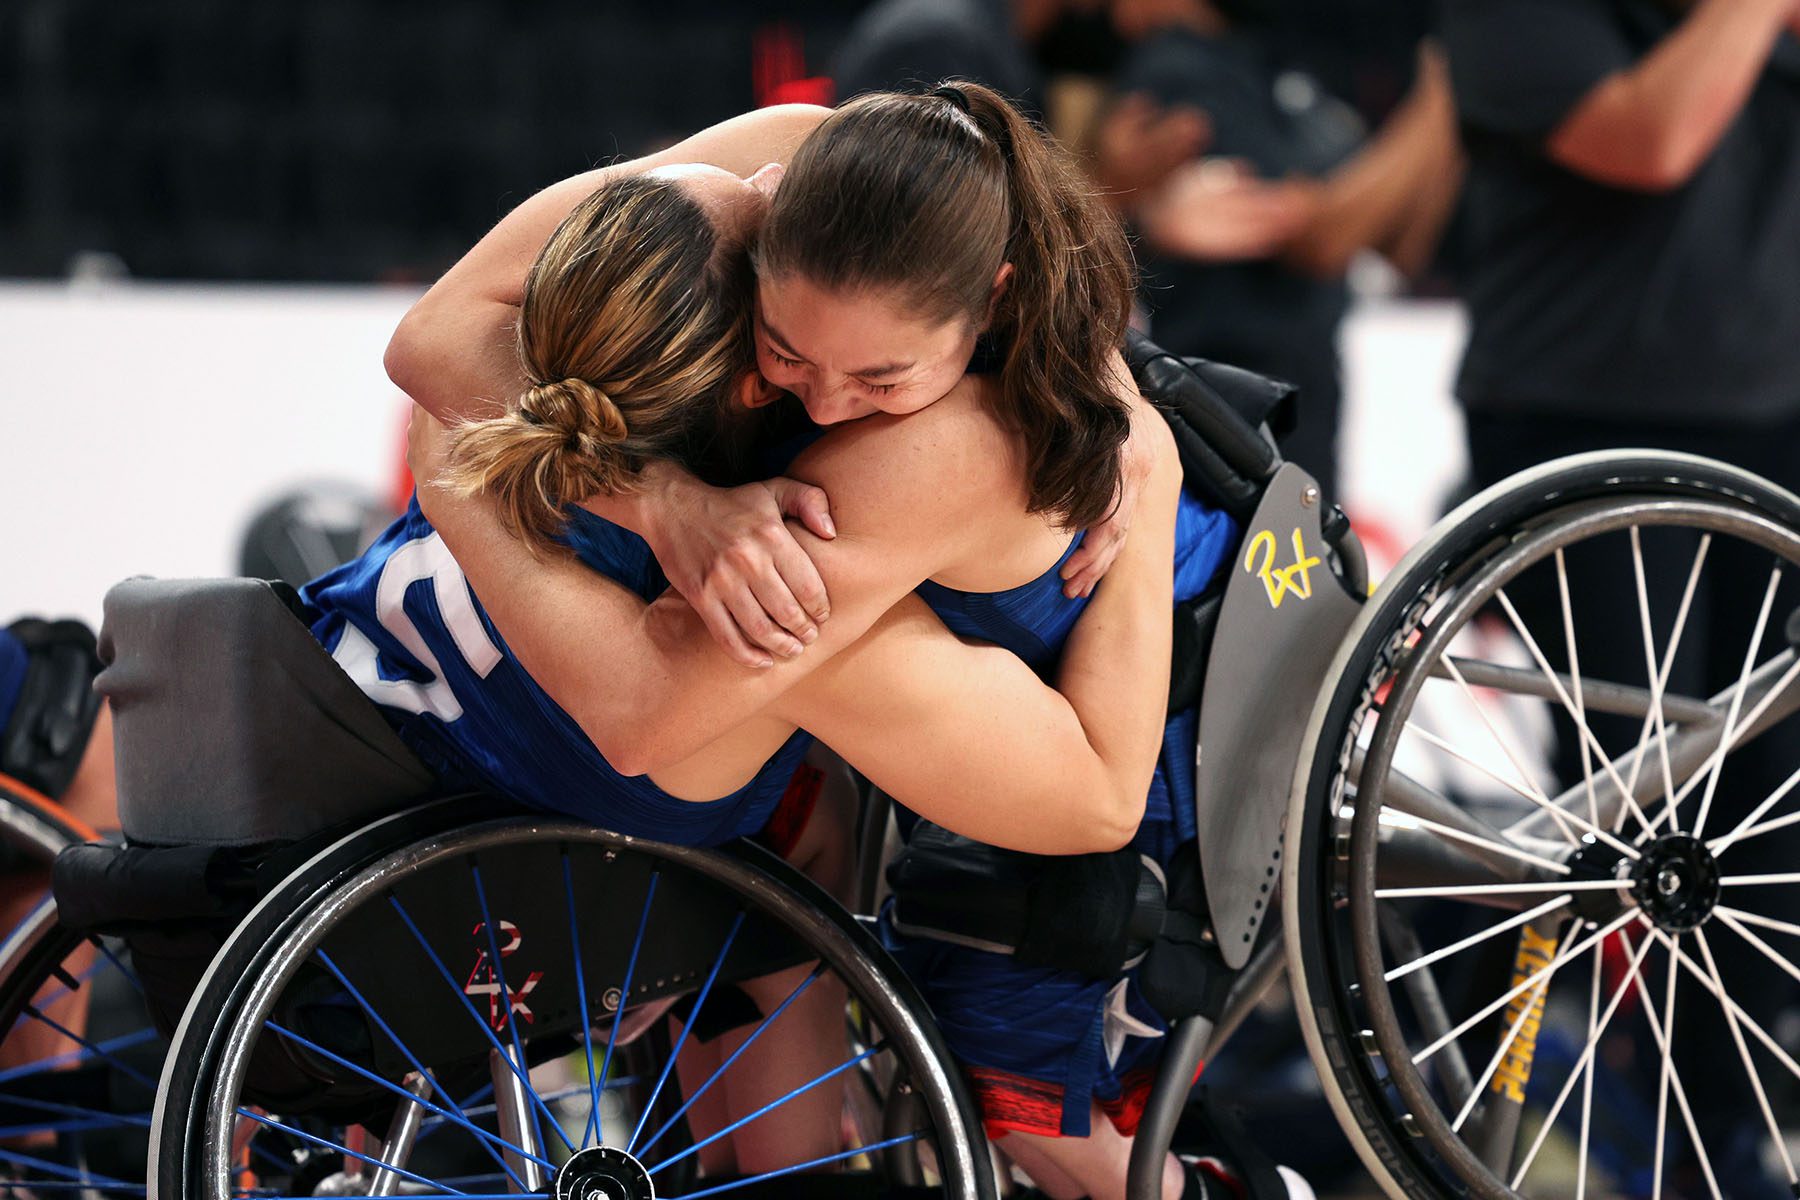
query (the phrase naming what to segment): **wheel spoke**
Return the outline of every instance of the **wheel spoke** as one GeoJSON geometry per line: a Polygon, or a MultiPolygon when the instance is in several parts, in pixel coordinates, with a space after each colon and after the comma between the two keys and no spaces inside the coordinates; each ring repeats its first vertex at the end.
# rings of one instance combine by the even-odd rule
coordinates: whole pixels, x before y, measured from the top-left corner
{"type": "Polygon", "coordinates": [[[1750,886],[1800,883],[1800,872],[1783,872],[1777,873],[1751,874],[1721,877],[1720,882],[1721,886],[1750,886]]]}
{"type": "Polygon", "coordinates": [[[1800,968],[1770,946],[1735,916],[1732,910],[1719,907],[1714,910],[1714,914],[1724,923],[1761,953],[1780,969],[1793,978],[1800,982],[1800,968]]]}
{"type": "MultiPolygon", "coordinates": [[[[1677,960],[1690,972],[1701,985],[1731,1011],[1742,1027],[1749,1030],[1772,1056],[1785,1067],[1796,1080],[1800,1082],[1800,1064],[1757,1022],[1742,1007],[1725,995],[1704,970],[1689,956],[1677,948],[1675,952],[1677,960]]],[[[1667,944],[1668,939],[1658,931],[1667,944]]]]}
{"type": "MultiPolygon", "coordinates": [[[[1668,748],[1668,727],[1662,699],[1662,679],[1656,659],[1639,526],[1633,525],[1629,531],[1633,558],[1634,578],[1639,611],[1646,670],[1652,693],[1652,716],[1657,735],[1657,744],[1664,785],[1664,798],[1672,813],[1674,786],[1668,748]]],[[[1640,736],[1640,763],[1643,750],[1642,743],[1650,728],[1647,723],[1644,735],[1640,736]]],[[[1636,766],[1631,784],[1635,786],[1636,766]]],[[[1678,832],[1678,827],[1672,824],[1671,828],[1678,832]]]]}
{"type": "Polygon", "coordinates": [[[1738,842],[1796,821],[1800,821],[1800,813],[1790,814],[1787,818],[1761,826],[1754,824],[1770,809],[1788,794],[1800,781],[1800,767],[1793,773],[1754,809],[1729,833],[1708,843],[1708,848],[1716,857],[1738,842]]]}
{"type": "MultiPolygon", "coordinates": [[[[1470,1029],[1505,1006],[1514,998],[1531,988],[1557,964],[1553,961],[1528,976],[1481,1010],[1413,1056],[1411,1060],[1415,1067],[1427,1060],[1450,1042],[1460,1037],[1470,1029]]],[[[1636,910],[1631,910],[1614,919],[1571,950],[1568,957],[1578,955],[1595,943],[1633,919],[1637,914],[1636,910]]]]}
{"type": "MultiPolygon", "coordinates": [[[[315,951],[315,956],[349,993],[364,1013],[407,1060],[414,1072],[427,1082],[431,1091],[441,1097],[448,1110],[421,1097],[416,1100],[420,1105],[482,1139],[490,1136],[470,1122],[468,1115],[456,1106],[454,1098],[438,1084],[434,1076],[337,965],[322,947],[315,951]]],[[[504,1159],[483,1140],[483,1147],[505,1171],[511,1172],[504,1159]]],[[[394,1091],[406,1092],[388,1081],[369,1074],[371,1079],[394,1091]]],[[[508,1149],[523,1153],[523,1148],[495,1138],[498,1144],[508,1149]]],[[[523,1188],[524,1181],[514,1176],[514,1182],[523,1188]]],[[[360,1071],[354,1064],[343,1062],[346,1067],[360,1071]]]]}
{"type": "Polygon", "coordinates": [[[1744,1068],[1754,1091],[1772,1140],[1782,1161],[1790,1186],[1800,1181],[1780,1127],[1775,1118],[1759,1073],[1754,1064],[1731,1006],[1724,1003],[1727,994],[1703,927],[1694,930],[1708,974],[1717,988],[1727,1019],[1727,1023],[1744,1068]]]}
{"type": "Polygon", "coordinates": [[[1676,989],[1679,973],[1675,968],[1673,953],[1679,950],[1679,936],[1669,940],[1672,948],[1667,974],[1663,1027],[1667,1032],[1667,1040],[1658,1038],[1660,1050],[1660,1080],[1658,1090],[1657,1117],[1653,1156],[1653,1200],[1661,1200],[1666,1158],[1667,1109],[1673,1065],[1672,1045],[1676,989]]]}
{"type": "MultiPolygon", "coordinates": [[[[0,1161],[36,1171],[43,1171],[55,1176],[74,1181],[81,1187],[103,1186],[113,1189],[141,1192],[145,1190],[144,1185],[134,1185],[121,1180],[37,1158],[12,1149],[0,1148],[0,1161]]],[[[20,1181],[20,1186],[34,1188],[39,1186],[36,1181],[20,1181]]]]}
{"type": "Polygon", "coordinates": [[[1714,910],[1717,914],[1730,913],[1735,919],[1749,924],[1756,925],[1800,937],[1800,925],[1768,917],[1745,910],[1719,905],[1714,910]]]}
{"type": "MultiPolygon", "coordinates": [[[[155,1091],[157,1082],[117,1057],[105,1046],[94,1043],[46,1015],[33,1005],[27,1004],[24,1008],[25,1015],[38,1021],[79,1046],[90,1056],[99,1058],[121,1074],[155,1091]]],[[[118,1038],[111,1045],[116,1049],[118,1038]]],[[[152,1037],[155,1031],[148,1031],[152,1037]]]]}
{"type": "MultiPolygon", "coordinates": [[[[1728,724],[1721,732],[1719,743],[1676,793],[1674,805],[1678,806],[1719,767],[1723,760],[1737,745],[1747,732],[1755,727],[1762,716],[1800,677],[1800,656],[1784,670],[1781,677],[1760,699],[1747,716],[1734,725],[1728,724]]],[[[1733,688],[1733,703],[1742,698],[1741,690],[1733,688]]],[[[1653,829],[1666,814],[1659,814],[1658,822],[1653,822],[1653,829]]]]}
{"type": "MultiPolygon", "coordinates": [[[[1742,669],[1725,722],[1722,745],[1729,745],[1737,729],[1736,723],[1782,575],[1782,569],[1778,564],[1771,574],[1745,655],[1742,669]]],[[[1694,837],[1702,836],[1722,771],[1724,755],[1717,755],[1712,762],[1694,829],[1694,837]]]]}
{"type": "Polygon", "coordinates": [[[634,1150],[648,1120],[709,996],[715,981],[745,919],[745,915],[741,910],[735,917],[687,1019],[682,1022],[682,1031],[669,1053],[667,1061],[649,1097],[643,1104],[639,1119],[626,1144],[626,1152],[630,1153],[634,1150]]]}
{"type": "MultiPolygon", "coordinates": [[[[621,988],[612,1026],[603,1060],[599,1088],[604,1092],[617,1045],[623,1014],[627,1007],[631,993],[631,986],[640,951],[643,944],[661,872],[652,871],[646,891],[645,899],[621,988]]],[[[604,1145],[604,1139],[601,1135],[598,1139],[604,1145]]]]}
{"type": "MultiPolygon", "coordinates": [[[[463,1128],[487,1146],[497,1146],[532,1160],[550,1170],[556,1169],[554,1163],[506,1139],[482,1129],[463,1116],[411,1092],[399,1085],[268,1019],[264,1026],[279,1036],[352,1072],[409,1103],[416,1103],[444,1120],[463,1128]]],[[[501,1167],[511,1173],[502,1160],[501,1167]]]]}
{"type": "Polygon", "coordinates": [[[490,911],[478,860],[471,858],[468,864],[489,945],[489,964],[492,977],[499,990],[498,996],[503,1009],[505,1022],[515,1057],[513,1072],[533,1102],[530,1110],[538,1148],[545,1148],[548,1144],[544,1136],[544,1118],[548,1116],[551,1129],[572,1155],[577,1150],[530,1080],[528,1063],[517,1027],[514,996],[505,976],[504,959],[500,952],[497,929],[490,911]]]}
{"type": "Polygon", "coordinates": [[[880,1043],[861,1052],[747,1115],[734,1121],[702,1140],[649,1168],[647,1173],[653,1176],[662,1170],[694,1154],[775,1109],[848,1071],[886,1049],[885,1043],[880,1043]]]}
{"type": "Polygon", "coordinates": [[[114,1062],[110,1052],[125,1049],[158,1039],[159,1035],[155,1029],[142,1029],[95,1044],[89,1049],[65,1052],[0,1071],[0,1084],[94,1061],[114,1062]]]}
{"type": "Polygon", "coordinates": [[[1508,1052],[1513,1046],[1525,1022],[1536,1011],[1541,1012],[1539,1005],[1556,971],[1569,960],[1568,952],[1582,926],[1580,921],[1573,921],[1547,964],[1539,972],[1543,977],[1541,982],[1531,990],[1531,997],[1521,1006],[1509,1026],[1498,1040],[1496,1051],[1477,1080],[1468,1098],[1451,1124],[1452,1131],[1460,1132],[1508,1052]]]}
{"type": "Polygon", "coordinates": [[[1573,895],[1565,891],[1535,908],[1518,914],[1483,931],[1471,935],[1438,950],[1425,954],[1387,972],[1384,976],[1385,982],[1393,982],[1462,950],[1545,915],[1569,902],[1573,895]]]}
{"type": "MultiPolygon", "coordinates": [[[[1585,743],[1591,746],[1598,761],[1618,791],[1621,801],[1646,832],[1652,828],[1629,788],[1584,719],[1578,717],[1573,703],[1516,610],[1503,587],[1495,593],[1511,623],[1524,641],[1528,651],[1556,692],[1559,700],[1575,724],[1578,734],[1585,743]]],[[[1609,834],[1603,840],[1617,848],[1617,840],[1609,834]]],[[[1637,857],[1635,850],[1629,857],[1637,857]]]]}
{"type": "Polygon", "coordinates": [[[1382,815],[1384,822],[1397,825],[1409,824],[1466,844],[1480,847],[1493,853],[1512,858],[1560,875],[1570,874],[1570,868],[1565,864],[1522,850],[1516,846],[1476,835],[1438,822],[1426,817],[1421,817],[1384,805],[1382,815]],[[1399,820],[1387,820],[1390,812],[1398,815],[1399,820]]]}
{"type": "Polygon", "coordinates": [[[1495,781],[1547,810],[1566,838],[1573,844],[1579,840],[1566,823],[1567,816],[1554,808],[1536,785],[1508,740],[1500,732],[1453,660],[1447,654],[1442,660],[1443,665],[1497,746],[1517,774],[1519,782],[1510,781],[1409,720],[1407,727],[1495,781]]]}
{"type": "Polygon", "coordinates": [[[589,1117],[583,1128],[582,1148],[600,1141],[600,1104],[601,1090],[596,1072],[592,1038],[592,1011],[588,1005],[573,885],[571,859],[565,846],[561,854],[574,972],[576,981],[590,1102],[589,1117]]]}
{"type": "Polygon", "coordinates": [[[647,1153],[680,1119],[695,1102],[710,1089],[713,1085],[786,1009],[800,997],[825,971],[824,963],[818,963],[774,1010],[767,1015],[730,1056],[701,1085],[651,1137],[642,1144],[641,1153],[647,1153]]]}
{"type": "Polygon", "coordinates": [[[1532,881],[1516,883],[1378,888],[1374,893],[1376,899],[1427,898],[1463,899],[1467,897],[1533,893],[1617,890],[1622,886],[1618,880],[1576,880],[1532,881]]]}
{"type": "Polygon", "coordinates": [[[1614,990],[1603,1014],[1599,1012],[1598,1002],[1603,964],[1603,955],[1596,949],[1592,962],[1592,981],[1590,991],[1589,1026],[1587,1043],[1543,1121],[1536,1137],[1509,1185],[1516,1191],[1533,1164],[1578,1080],[1583,1081],[1584,1091],[1578,1197],[1585,1188],[1587,1135],[1590,1121],[1593,1074],[1591,1064],[1600,1040],[1639,971],[1643,960],[1654,941],[1646,937],[1634,953],[1626,976],[1614,990]]]}
{"type": "MultiPolygon", "coordinates": [[[[1554,554],[1558,583],[1558,591],[1573,695],[1578,722],[1586,724],[1586,706],[1580,671],[1577,643],[1574,633],[1572,611],[1564,549],[1558,546],[1554,554]]],[[[1591,751],[1585,739],[1579,739],[1579,746],[1589,823],[1596,825],[1600,822],[1594,784],[1591,751]]],[[[1652,706],[1660,710],[1660,694],[1652,689],[1652,706]]]]}
{"type": "Polygon", "coordinates": [[[1515,781],[1507,778],[1424,727],[1409,720],[1406,730],[1464,763],[1488,778],[1532,803],[1551,817],[1570,844],[1578,844],[1579,840],[1571,826],[1570,822],[1605,840],[1616,841],[1610,834],[1582,818],[1577,814],[1565,812],[1556,806],[1538,789],[1527,780],[1515,781]]]}
{"type": "MultiPolygon", "coordinates": [[[[1714,1200],[1722,1200],[1718,1184],[1690,1105],[1679,1071],[1673,1064],[1672,1029],[1666,1032],[1663,1023],[1658,1021],[1654,1003],[1640,973],[1634,980],[1644,1014],[1660,1053],[1669,1068],[1669,1077],[1673,1092],[1683,1116],[1684,1124],[1696,1149],[1701,1167],[1714,1200]]],[[[1671,980],[1678,976],[1672,955],[1669,966],[1671,980]]],[[[1646,937],[1646,944],[1653,944],[1654,939],[1646,937]]]]}
{"type": "Polygon", "coordinates": [[[531,1085],[521,1064],[514,1062],[506,1050],[495,1036],[489,1022],[478,1013],[469,998],[398,897],[390,891],[387,896],[390,905],[406,926],[417,944],[470,1018],[480,1030],[492,1050],[497,1053],[523,1085],[525,1095],[533,1102],[560,1132],[554,1114],[549,1112],[542,1099],[531,1085]]]}

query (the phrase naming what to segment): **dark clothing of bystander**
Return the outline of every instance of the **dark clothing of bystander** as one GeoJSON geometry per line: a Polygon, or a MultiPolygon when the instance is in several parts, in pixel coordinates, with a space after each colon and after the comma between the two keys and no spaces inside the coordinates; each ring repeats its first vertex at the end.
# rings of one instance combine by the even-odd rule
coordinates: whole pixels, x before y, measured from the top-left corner
{"type": "MultiPolygon", "coordinates": [[[[1299,386],[1298,428],[1281,443],[1285,455],[1317,475],[1327,495],[1336,495],[1335,442],[1342,397],[1336,335],[1349,303],[1342,279],[1319,279],[1274,260],[1227,263],[1196,262],[1146,252],[1143,294],[1155,340],[1172,351],[1212,358],[1281,378],[1299,386]]],[[[1240,159],[1262,177],[1323,176],[1350,156],[1361,140],[1362,122],[1303,73],[1284,69],[1270,49],[1251,31],[1216,37],[1174,28],[1144,40],[1127,58],[1116,85],[1120,93],[1145,93],[1164,106],[1191,106],[1205,111],[1213,131],[1207,154],[1240,159]]]]}
{"type": "Polygon", "coordinates": [[[1543,141],[1602,78],[1633,65],[1678,25],[1678,15],[1653,0],[1456,0],[1447,9],[1444,36],[1470,167],[1467,197],[1474,246],[1466,289],[1473,327],[1457,388],[1471,412],[1608,416],[1633,421],[1764,425],[1800,414],[1800,42],[1784,36],[1740,114],[1691,182],[1663,194],[1629,191],[1584,179],[1547,158],[1543,141]]]}

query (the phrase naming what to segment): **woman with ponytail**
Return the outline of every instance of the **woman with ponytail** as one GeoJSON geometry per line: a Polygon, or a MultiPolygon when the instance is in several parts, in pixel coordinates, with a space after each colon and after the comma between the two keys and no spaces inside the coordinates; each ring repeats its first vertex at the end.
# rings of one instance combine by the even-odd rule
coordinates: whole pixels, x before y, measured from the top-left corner
{"type": "MultiPolygon", "coordinates": [[[[1136,398],[1119,358],[1133,280],[1123,235],[1068,161],[990,90],[950,83],[925,96],[865,96],[813,123],[748,243],[757,274],[751,336],[759,372],[735,391],[746,404],[786,406],[788,392],[827,433],[785,468],[830,496],[835,532],[814,513],[795,535],[830,595],[829,619],[767,614],[790,633],[759,637],[735,608],[746,641],[770,650],[751,671],[708,638],[704,595],[629,596],[546,548],[523,521],[470,495],[482,475],[474,430],[447,432],[420,415],[413,439],[423,504],[520,661],[622,773],[647,773],[675,794],[711,794],[805,727],[938,824],[994,844],[1065,853],[1127,844],[1165,863],[1193,836],[1191,780],[1177,760],[1193,746],[1191,710],[1169,719],[1170,775],[1163,771],[1164,677],[1170,600],[1198,595],[1236,537],[1229,520],[1171,487],[1165,431],[1136,398]],[[997,689],[1021,663],[1053,677],[1078,715],[1073,753],[1052,724],[1032,726],[997,689]],[[931,640],[945,625],[1013,652],[957,667],[931,640]],[[988,748],[979,771],[949,765],[950,726],[988,748]],[[1128,434],[1152,480],[1123,539],[1134,473],[1125,468],[1128,434]],[[1123,538],[1120,562],[1083,615],[1105,560],[1096,525],[1123,538]],[[1079,765],[1085,753],[1129,768],[1099,780],[1079,765]]],[[[912,956],[952,1045],[965,1059],[1001,1145],[1055,1196],[1122,1197],[1130,1141],[1164,1025],[1126,975],[1098,980],[959,949],[918,946],[912,956]]],[[[459,347],[419,361],[417,344],[389,354],[415,369],[393,373],[426,406],[453,417],[470,394],[471,358],[459,347]]],[[[714,204],[751,190],[740,177],[758,157],[705,146],[719,172],[686,180],[714,204]]],[[[494,233],[469,256],[496,276],[529,222],[494,233]]],[[[611,496],[551,495],[621,522],[657,523],[611,496]]],[[[1167,1197],[1203,1195],[1201,1177],[1171,1159],[1164,1176],[1167,1197]]],[[[470,289],[438,285],[437,306],[455,309],[470,289]]]]}

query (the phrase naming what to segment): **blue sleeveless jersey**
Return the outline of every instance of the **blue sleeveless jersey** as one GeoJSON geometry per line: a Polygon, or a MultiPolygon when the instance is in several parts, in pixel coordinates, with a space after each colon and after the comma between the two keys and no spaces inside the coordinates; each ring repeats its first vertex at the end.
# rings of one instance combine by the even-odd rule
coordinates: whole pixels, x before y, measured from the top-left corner
{"type": "MultiPolygon", "coordinates": [[[[1054,668],[1073,626],[1089,600],[1064,597],[1059,569],[1082,540],[1078,534],[1057,564],[1035,580],[1005,591],[990,593],[961,592],[928,581],[916,591],[955,634],[989,642],[1014,652],[1043,677],[1054,668]]],[[[1171,716],[1165,730],[1164,748],[1148,800],[1139,848],[1161,861],[1178,843],[1194,836],[1193,816],[1195,780],[1194,746],[1197,735],[1197,711],[1189,710],[1171,716]]],[[[1237,542],[1240,530],[1229,515],[1211,508],[1184,490],[1178,504],[1175,541],[1174,604],[1193,599],[1206,589],[1237,542]]]]}
{"type": "MultiPolygon", "coordinates": [[[[691,802],[667,794],[643,776],[623,776],[608,763],[573,719],[530,677],[484,612],[450,553],[414,501],[362,556],[305,586],[302,598],[319,613],[311,632],[384,713],[410,748],[452,789],[471,788],[497,793],[535,807],[561,812],[625,834],[691,845],[710,845],[755,832],[765,825],[812,739],[798,732],[739,790],[710,802],[691,802]]],[[[650,602],[668,586],[643,538],[576,508],[565,539],[583,563],[650,602]]]]}

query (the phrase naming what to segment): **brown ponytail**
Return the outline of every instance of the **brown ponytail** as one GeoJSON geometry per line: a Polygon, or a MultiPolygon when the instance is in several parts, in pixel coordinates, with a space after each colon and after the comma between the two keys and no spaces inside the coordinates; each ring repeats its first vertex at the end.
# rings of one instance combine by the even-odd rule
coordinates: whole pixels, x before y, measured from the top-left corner
{"type": "Polygon", "coordinates": [[[876,94],[853,99],[828,117],[803,144],[787,171],[754,256],[764,276],[798,275],[828,289],[895,288],[926,319],[945,320],[960,314],[986,328],[1004,356],[995,414],[1024,444],[1030,511],[1054,514],[1070,527],[1087,527],[1106,517],[1115,500],[1130,408],[1111,391],[1110,355],[1124,342],[1135,270],[1117,218],[1097,200],[1073,161],[990,88],[953,81],[926,95],[876,94]],[[989,313],[993,281],[1003,262],[1014,272],[989,313]]]}
{"type": "Polygon", "coordinates": [[[608,182],[575,208],[552,235],[528,273],[518,327],[518,351],[529,385],[502,416],[465,425],[456,432],[443,482],[462,495],[484,492],[495,497],[504,523],[537,551],[551,549],[567,523],[563,508],[597,492],[629,491],[647,460],[687,460],[729,404],[728,393],[748,364],[750,275],[742,247],[724,245],[701,206],[672,180],[635,177],[608,182]]]}

